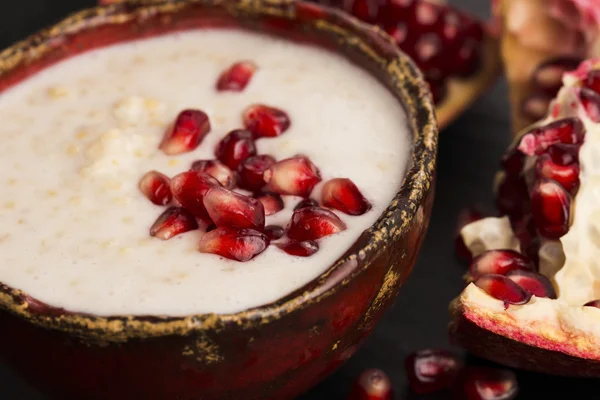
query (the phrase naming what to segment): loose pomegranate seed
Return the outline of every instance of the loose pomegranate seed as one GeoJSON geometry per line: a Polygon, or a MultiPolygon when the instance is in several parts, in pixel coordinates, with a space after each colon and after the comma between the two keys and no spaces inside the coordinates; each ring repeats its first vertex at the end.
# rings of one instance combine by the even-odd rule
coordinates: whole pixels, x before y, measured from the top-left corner
{"type": "Polygon", "coordinates": [[[280,211],[284,208],[284,203],[282,199],[278,194],[268,193],[264,193],[256,197],[263,205],[265,211],[265,215],[268,216],[272,215],[280,211]]]}
{"type": "Polygon", "coordinates": [[[545,153],[538,157],[535,168],[536,168],[536,178],[539,179],[546,178],[554,180],[561,184],[564,188],[572,194],[575,194],[579,186],[579,175],[580,171],[579,164],[573,163],[566,165],[562,165],[554,161],[552,155],[548,153],[545,153]]]}
{"type": "Polygon", "coordinates": [[[246,159],[241,163],[238,169],[239,179],[239,186],[244,189],[256,192],[262,189],[266,184],[264,177],[264,172],[273,165],[277,161],[272,156],[266,155],[256,155],[258,156],[253,156],[246,159]]]}
{"type": "Polygon", "coordinates": [[[256,147],[251,133],[246,130],[235,130],[230,132],[219,142],[215,151],[215,154],[218,159],[232,170],[236,170],[244,160],[256,154],[256,147]]]}
{"type": "Polygon", "coordinates": [[[269,225],[264,228],[264,232],[267,236],[271,242],[279,239],[283,236],[285,232],[283,228],[281,226],[273,225],[269,225]]]}
{"type": "Polygon", "coordinates": [[[409,385],[412,391],[418,394],[425,394],[449,388],[453,385],[462,366],[461,362],[457,356],[447,350],[427,349],[410,354],[405,360],[405,364],[409,385]]]}
{"type": "Polygon", "coordinates": [[[192,170],[206,173],[210,175],[216,179],[220,184],[229,189],[233,189],[236,185],[236,178],[234,172],[221,162],[217,160],[199,160],[192,163],[191,168],[192,170]]]}
{"type": "Polygon", "coordinates": [[[558,182],[550,179],[541,179],[535,183],[532,189],[531,196],[532,215],[539,232],[543,236],[550,239],[558,239],[567,233],[570,225],[570,210],[572,201],[571,196],[558,182]]]}
{"type": "Polygon", "coordinates": [[[301,242],[291,240],[293,241],[289,241],[281,243],[277,243],[276,246],[287,253],[294,256],[304,257],[308,257],[312,255],[318,251],[319,247],[317,242],[310,240],[301,242]]]}
{"type": "Polygon", "coordinates": [[[554,121],[544,126],[536,128],[532,131],[526,134],[522,139],[519,148],[522,152],[528,155],[538,155],[543,153],[551,145],[556,143],[575,144],[583,143],[584,131],[584,127],[580,120],[574,117],[554,121]]]}
{"type": "Polygon", "coordinates": [[[172,198],[172,195],[170,187],[170,179],[162,173],[155,171],[149,171],[140,180],[138,185],[141,192],[154,204],[164,206],[171,202],[172,198]]]}
{"type": "Polygon", "coordinates": [[[170,130],[166,134],[160,146],[161,150],[168,155],[174,155],[192,151],[197,148],[205,136],[209,133],[211,128],[208,116],[204,111],[189,109],[181,112],[170,130]]]}
{"type": "Polygon", "coordinates": [[[528,188],[524,179],[522,176],[512,176],[507,174],[500,182],[497,189],[496,200],[496,205],[499,211],[503,215],[507,215],[513,219],[517,219],[529,213],[530,208],[528,188]]]}
{"type": "Polygon", "coordinates": [[[236,261],[245,262],[250,260],[262,252],[268,247],[269,241],[267,236],[255,230],[249,229],[243,229],[239,230],[227,227],[220,227],[203,235],[199,243],[199,251],[203,253],[210,253],[219,255],[236,261]]]}
{"type": "Polygon", "coordinates": [[[253,133],[254,138],[267,137],[275,137],[280,135],[286,131],[290,126],[291,122],[287,113],[277,108],[272,107],[260,104],[255,104],[246,108],[243,113],[243,122],[246,129],[253,133]]]}
{"type": "Polygon", "coordinates": [[[515,270],[508,273],[506,276],[531,294],[540,297],[554,299],[558,298],[556,292],[552,284],[548,278],[540,274],[531,271],[515,270]]]}
{"type": "Polygon", "coordinates": [[[239,92],[245,89],[257,69],[257,65],[250,61],[239,61],[232,65],[220,75],[215,88],[219,91],[230,91],[239,92]]]}
{"type": "Polygon", "coordinates": [[[531,260],[527,257],[513,250],[489,250],[474,258],[469,267],[470,275],[474,281],[484,275],[491,274],[497,274],[504,275],[511,271],[518,270],[528,270],[532,271],[535,268],[531,260]]]}
{"type": "Polygon", "coordinates": [[[551,59],[539,65],[532,75],[532,82],[535,87],[543,90],[551,96],[554,97],[562,86],[562,78],[564,73],[576,69],[582,60],[577,58],[565,57],[561,57],[559,58],[551,59]]]}
{"type": "Polygon", "coordinates": [[[171,179],[171,190],[176,200],[185,208],[198,218],[207,221],[209,217],[203,203],[203,197],[211,188],[220,186],[219,182],[209,174],[197,171],[188,171],[177,175],[171,179]]]}
{"type": "Polygon", "coordinates": [[[584,304],[584,306],[589,307],[591,307],[600,308],[600,299],[596,300],[593,300],[588,302],[584,304]]]}
{"type": "Polygon", "coordinates": [[[495,274],[490,274],[479,277],[474,283],[489,295],[499,300],[504,301],[505,305],[512,304],[518,305],[525,304],[530,300],[531,294],[516,283],[503,275],[495,274]]]}
{"type": "Polygon", "coordinates": [[[302,200],[295,206],[294,210],[296,210],[307,207],[318,207],[319,205],[317,201],[313,199],[307,198],[302,200]]]}
{"type": "Polygon", "coordinates": [[[467,367],[462,372],[458,383],[455,388],[456,399],[473,400],[513,400],[517,395],[519,389],[515,374],[511,371],[492,368],[476,367],[467,367]]]}
{"type": "Polygon", "coordinates": [[[472,256],[471,253],[465,244],[461,234],[460,233],[464,226],[477,221],[484,218],[484,213],[474,207],[466,208],[460,211],[457,218],[457,224],[455,234],[455,247],[456,255],[461,259],[471,261],[472,256]]]}
{"type": "Polygon", "coordinates": [[[600,122],[600,94],[589,89],[584,88],[579,91],[579,97],[581,104],[585,110],[587,115],[589,119],[596,123],[600,122]]]}
{"type": "Polygon", "coordinates": [[[270,190],[276,193],[287,195],[292,195],[304,197],[308,197],[312,191],[315,185],[321,181],[320,173],[317,167],[305,156],[296,156],[277,162],[264,172],[264,178],[270,190]]]}
{"type": "Polygon", "coordinates": [[[181,207],[170,207],[161,214],[150,228],[150,236],[157,237],[163,240],[167,240],[179,234],[193,230],[198,229],[198,224],[193,214],[192,214],[187,210],[181,207]]]}
{"type": "Polygon", "coordinates": [[[217,227],[225,227],[243,229],[254,229],[262,231],[265,225],[265,211],[262,203],[258,200],[232,191],[222,187],[212,187],[204,196],[203,203],[211,219],[217,227]]]}
{"type": "Polygon", "coordinates": [[[346,178],[336,178],[328,181],[322,186],[322,197],[321,201],[323,206],[337,209],[349,215],[361,215],[369,211],[372,207],[370,203],[351,180],[346,178]]]}
{"type": "Polygon", "coordinates": [[[319,207],[307,207],[295,211],[292,216],[288,232],[288,238],[298,241],[315,240],[322,237],[338,233],[346,229],[346,225],[341,221],[337,215],[330,211],[319,207]]]}
{"type": "Polygon", "coordinates": [[[588,88],[596,92],[596,93],[600,93],[600,70],[591,70],[587,75],[583,82],[584,87],[588,88]]]}
{"type": "Polygon", "coordinates": [[[386,373],[378,369],[368,369],[361,373],[355,382],[350,394],[347,400],[393,400],[393,392],[390,380],[386,373]]]}

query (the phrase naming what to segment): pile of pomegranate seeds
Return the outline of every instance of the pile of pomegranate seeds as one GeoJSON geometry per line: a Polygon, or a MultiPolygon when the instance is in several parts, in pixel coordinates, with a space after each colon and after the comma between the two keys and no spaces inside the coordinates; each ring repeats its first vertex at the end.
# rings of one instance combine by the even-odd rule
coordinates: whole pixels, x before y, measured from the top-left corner
{"type": "MultiPolygon", "coordinates": [[[[157,171],[150,171],[141,178],[138,185],[141,192],[155,205],[168,207],[151,226],[149,235],[166,240],[191,230],[205,230],[200,238],[198,248],[200,252],[216,254],[240,262],[249,261],[267,249],[271,242],[284,253],[299,257],[308,257],[319,251],[318,239],[344,231],[347,225],[332,211],[324,207],[337,209],[348,215],[362,215],[373,207],[352,181],[345,178],[334,178],[323,184],[322,205],[309,197],[322,178],[319,170],[307,156],[299,155],[279,161],[269,155],[257,153],[256,141],[277,137],[285,133],[292,126],[287,112],[271,106],[255,104],[243,110],[241,117],[244,128],[232,130],[218,142],[214,151],[215,159],[199,160],[192,163],[191,168],[170,178],[157,171]],[[283,196],[296,196],[304,198],[296,206],[288,226],[266,225],[266,218],[286,208],[283,196]],[[250,195],[235,192],[237,188],[250,191],[250,195]]],[[[167,131],[159,147],[169,156],[194,151],[211,129],[208,115],[201,110],[184,110],[177,117],[171,129],[167,131]]],[[[258,67],[250,61],[241,61],[234,64],[220,75],[216,84],[217,91],[238,92],[244,90],[258,67]]]]}

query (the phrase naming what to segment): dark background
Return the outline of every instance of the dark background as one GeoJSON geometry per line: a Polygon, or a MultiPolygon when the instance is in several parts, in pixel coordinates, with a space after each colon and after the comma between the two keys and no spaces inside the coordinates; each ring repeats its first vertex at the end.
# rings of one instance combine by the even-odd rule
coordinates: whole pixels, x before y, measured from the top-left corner
{"type": "MultiPolygon", "coordinates": [[[[381,368],[389,374],[393,382],[397,399],[418,399],[429,400],[450,398],[449,394],[443,393],[427,396],[416,396],[407,391],[403,362],[406,355],[418,349],[429,347],[449,347],[447,340],[448,304],[463,288],[461,277],[465,267],[455,260],[452,240],[456,215],[461,208],[477,202],[492,209],[491,183],[498,159],[509,140],[509,121],[505,82],[500,81],[467,112],[441,134],[436,201],[427,238],[418,263],[406,286],[402,289],[395,305],[386,315],[362,348],[339,371],[301,398],[301,400],[333,400],[344,399],[355,376],[366,368],[381,368]]],[[[66,16],[70,12],[95,4],[95,0],[0,0],[0,48],[4,48],[31,33],[66,16]]],[[[520,399],[600,399],[600,381],[559,378],[517,371],[521,390],[520,399]]],[[[44,400],[44,396],[29,387],[0,363],[0,400],[44,400]]],[[[489,0],[455,0],[451,2],[481,17],[487,17],[489,13],[489,0]]],[[[482,361],[469,358],[469,362],[477,363],[482,361]]]]}

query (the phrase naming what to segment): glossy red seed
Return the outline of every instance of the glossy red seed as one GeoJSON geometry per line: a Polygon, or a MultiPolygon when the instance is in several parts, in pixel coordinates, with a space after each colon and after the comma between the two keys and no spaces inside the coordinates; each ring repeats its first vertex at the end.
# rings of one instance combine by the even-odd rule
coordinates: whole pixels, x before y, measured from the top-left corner
{"type": "Polygon", "coordinates": [[[265,215],[268,216],[272,215],[280,211],[284,208],[284,203],[282,198],[278,194],[270,193],[263,193],[256,197],[263,205],[265,211],[265,215]]]}
{"type": "Polygon", "coordinates": [[[368,211],[373,207],[351,180],[346,178],[336,178],[328,181],[323,185],[321,193],[321,202],[323,206],[337,209],[338,210],[350,215],[362,215],[368,211]]]}
{"type": "Polygon", "coordinates": [[[267,183],[267,187],[273,192],[286,195],[293,195],[303,197],[308,197],[311,193],[315,185],[321,181],[320,173],[317,167],[305,156],[297,156],[277,162],[264,172],[264,178],[267,183]]]}
{"type": "Polygon", "coordinates": [[[412,391],[418,394],[423,394],[435,392],[444,389],[450,388],[455,381],[462,366],[460,359],[454,354],[446,350],[432,349],[426,349],[410,354],[405,360],[405,366],[409,385],[412,391]]]}
{"type": "Polygon", "coordinates": [[[225,227],[220,227],[204,234],[201,239],[198,246],[198,250],[203,253],[210,253],[219,255],[236,261],[245,262],[250,260],[260,254],[268,247],[269,241],[266,235],[255,230],[249,229],[241,229],[241,230],[225,227]]]}
{"type": "Polygon", "coordinates": [[[591,70],[587,75],[583,81],[583,83],[584,87],[588,88],[600,94],[600,70],[591,70]]]}
{"type": "Polygon", "coordinates": [[[155,171],[148,171],[140,180],[138,186],[141,192],[154,204],[164,206],[171,202],[172,198],[172,195],[170,187],[170,179],[162,173],[155,171]]]}
{"type": "Polygon", "coordinates": [[[469,207],[461,210],[458,215],[455,233],[455,250],[456,254],[459,258],[464,260],[471,261],[472,257],[471,253],[466,246],[462,237],[460,233],[463,228],[467,225],[482,219],[485,215],[482,211],[475,207],[469,207]]]}
{"type": "Polygon", "coordinates": [[[254,134],[254,138],[267,137],[275,137],[280,135],[290,128],[291,122],[289,116],[284,111],[277,108],[260,104],[256,104],[246,108],[243,112],[243,121],[245,128],[254,134]]]}
{"type": "Polygon", "coordinates": [[[265,225],[265,211],[262,203],[258,200],[251,197],[240,194],[222,187],[212,187],[204,196],[203,203],[211,219],[217,227],[225,227],[241,229],[253,229],[261,231],[265,225]]]}
{"type": "Polygon", "coordinates": [[[203,197],[211,188],[220,186],[219,182],[210,175],[203,172],[195,171],[188,171],[177,175],[171,179],[171,190],[173,195],[180,205],[188,210],[198,218],[207,221],[209,217],[203,203],[203,197]]]}
{"type": "Polygon", "coordinates": [[[238,168],[239,180],[239,186],[244,189],[255,192],[261,190],[266,184],[264,177],[264,172],[272,166],[277,161],[272,156],[266,155],[257,155],[248,158],[243,161],[238,168]]]}
{"type": "Polygon", "coordinates": [[[567,233],[569,229],[572,198],[570,194],[556,181],[548,179],[541,179],[534,184],[532,189],[531,196],[532,215],[539,232],[542,236],[551,239],[558,239],[567,233]]]}
{"type": "Polygon", "coordinates": [[[243,91],[250,81],[257,69],[257,65],[251,61],[239,61],[232,65],[220,75],[216,84],[216,89],[219,91],[232,91],[236,92],[243,91]]]}
{"type": "Polygon", "coordinates": [[[522,176],[516,176],[506,175],[500,182],[497,189],[496,198],[496,205],[499,211],[503,215],[507,215],[511,217],[511,219],[517,219],[528,213],[530,209],[528,188],[525,181],[522,176]]]}
{"type": "Polygon", "coordinates": [[[233,189],[236,185],[236,177],[234,173],[231,169],[221,162],[217,160],[199,160],[192,163],[191,168],[192,170],[206,173],[210,175],[216,179],[223,186],[229,189],[233,189]]]}
{"type": "Polygon", "coordinates": [[[351,390],[348,400],[393,400],[393,391],[390,379],[384,372],[378,369],[368,369],[361,373],[355,382],[351,390]]]}
{"type": "Polygon", "coordinates": [[[574,117],[554,121],[544,126],[536,128],[524,136],[521,140],[519,148],[522,152],[528,155],[538,155],[543,153],[551,145],[556,143],[579,144],[583,142],[584,132],[584,127],[580,120],[574,117]]]}
{"type": "Polygon", "coordinates": [[[504,275],[511,271],[518,270],[527,270],[531,271],[535,269],[533,262],[527,257],[513,250],[488,250],[473,259],[470,265],[469,270],[471,278],[475,280],[484,275],[491,274],[497,274],[504,275]]]}
{"type": "Polygon", "coordinates": [[[579,162],[579,151],[581,146],[576,144],[556,144],[549,147],[547,151],[553,161],[561,165],[567,165],[579,162]]]}
{"type": "Polygon", "coordinates": [[[284,236],[285,231],[281,226],[275,225],[269,225],[265,227],[263,232],[266,234],[270,241],[274,241],[279,239],[284,236]]]}
{"type": "Polygon", "coordinates": [[[593,300],[588,302],[584,304],[584,306],[589,307],[591,307],[600,308],[600,299],[596,300],[593,300]]]}
{"type": "Polygon", "coordinates": [[[236,170],[243,161],[249,157],[256,155],[256,147],[251,133],[246,130],[235,130],[228,133],[217,145],[215,152],[216,158],[227,166],[232,170],[236,170]]]}
{"type": "Polygon", "coordinates": [[[554,180],[561,184],[566,190],[573,194],[576,193],[580,183],[579,176],[580,171],[579,164],[573,163],[566,165],[562,165],[555,162],[550,154],[546,153],[539,156],[535,164],[536,178],[539,179],[546,178],[554,180]]]}
{"type": "Polygon", "coordinates": [[[461,372],[459,380],[455,388],[455,398],[462,400],[511,400],[516,398],[519,390],[517,379],[515,374],[508,370],[480,367],[467,367],[461,372]]]}
{"type": "Polygon", "coordinates": [[[197,148],[205,136],[209,133],[211,128],[208,115],[200,110],[189,109],[181,112],[176,119],[173,125],[167,132],[159,148],[165,153],[169,155],[174,155],[192,151],[197,148]]]}
{"type": "Polygon", "coordinates": [[[300,242],[291,240],[292,241],[288,241],[280,243],[276,243],[276,246],[287,253],[294,256],[304,257],[308,257],[314,254],[318,251],[319,247],[317,242],[311,240],[307,241],[300,242]]]}
{"type": "Polygon", "coordinates": [[[294,210],[296,210],[307,207],[318,207],[319,205],[317,201],[313,199],[308,198],[300,201],[294,208],[294,210]]]}
{"type": "Polygon", "coordinates": [[[161,214],[150,228],[150,236],[156,237],[163,240],[167,240],[179,234],[193,230],[198,229],[198,225],[194,215],[187,210],[181,207],[170,207],[161,214]]]}
{"type": "Polygon", "coordinates": [[[346,225],[337,215],[330,211],[319,207],[307,207],[295,211],[292,216],[288,231],[288,238],[298,241],[315,240],[322,237],[338,233],[346,229],[346,225]]]}
{"type": "Polygon", "coordinates": [[[600,122],[600,94],[589,89],[584,88],[579,91],[579,98],[582,105],[589,119],[596,123],[600,122]]]}
{"type": "Polygon", "coordinates": [[[479,277],[474,283],[489,295],[499,300],[504,301],[506,305],[511,304],[520,305],[525,304],[531,299],[531,294],[516,283],[503,275],[495,274],[490,274],[479,277]]]}
{"type": "Polygon", "coordinates": [[[537,297],[541,297],[553,299],[557,298],[556,292],[552,284],[548,278],[540,274],[531,271],[515,270],[508,273],[506,276],[518,284],[524,289],[537,297]]]}

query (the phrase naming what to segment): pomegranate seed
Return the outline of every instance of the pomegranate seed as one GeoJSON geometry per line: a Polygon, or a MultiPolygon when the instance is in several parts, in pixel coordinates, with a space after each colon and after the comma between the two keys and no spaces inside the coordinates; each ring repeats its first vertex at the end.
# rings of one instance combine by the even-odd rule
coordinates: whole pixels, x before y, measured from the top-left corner
{"type": "Polygon", "coordinates": [[[579,177],[580,169],[578,164],[574,163],[567,165],[562,165],[554,161],[552,155],[548,153],[540,155],[536,162],[536,178],[539,179],[546,178],[554,180],[561,184],[566,190],[573,194],[577,191],[580,182],[579,177]]]}
{"type": "Polygon", "coordinates": [[[322,202],[323,206],[337,209],[349,215],[361,215],[369,211],[372,207],[368,200],[364,197],[360,191],[350,179],[344,178],[336,178],[328,181],[323,185],[322,192],[322,202]]]}
{"type": "Polygon", "coordinates": [[[318,251],[319,247],[317,242],[310,240],[301,242],[291,240],[293,241],[289,241],[281,243],[277,243],[276,246],[287,253],[294,256],[304,257],[308,257],[312,255],[318,251]]]}
{"type": "Polygon", "coordinates": [[[528,155],[538,155],[543,153],[551,145],[557,143],[578,144],[583,142],[584,132],[584,127],[579,119],[573,117],[554,121],[544,126],[536,128],[532,131],[526,134],[522,139],[519,148],[522,152],[528,155]]]}
{"type": "Polygon", "coordinates": [[[584,88],[579,91],[579,98],[582,105],[586,112],[586,113],[590,120],[597,123],[600,122],[600,94],[589,89],[584,88]]]}
{"type": "Polygon", "coordinates": [[[315,185],[321,181],[320,173],[317,167],[305,156],[297,156],[282,160],[274,164],[264,172],[264,178],[267,183],[269,189],[274,192],[285,195],[292,195],[304,197],[308,197],[312,191],[315,185]]]}
{"type": "Polygon", "coordinates": [[[519,389],[515,374],[511,371],[492,368],[478,367],[467,367],[462,372],[458,383],[455,388],[457,399],[472,400],[511,400],[515,398],[519,389]]]}
{"type": "Polygon", "coordinates": [[[545,62],[539,65],[533,74],[532,79],[533,84],[536,88],[541,89],[553,97],[554,97],[562,86],[562,78],[564,73],[576,69],[582,60],[581,59],[566,57],[560,57],[545,62]]]}
{"type": "Polygon", "coordinates": [[[567,165],[579,162],[579,151],[581,146],[576,144],[554,144],[548,148],[547,153],[550,154],[552,160],[556,163],[560,165],[567,165]]]}
{"type": "Polygon", "coordinates": [[[268,247],[269,241],[267,236],[255,230],[249,229],[243,229],[239,230],[227,227],[220,227],[203,235],[199,243],[199,251],[203,253],[210,253],[219,255],[236,261],[245,262],[250,260],[262,252],[268,247]]]}
{"type": "Polygon", "coordinates": [[[484,275],[491,274],[497,274],[504,275],[511,271],[518,270],[534,270],[534,266],[531,260],[527,257],[513,250],[489,250],[474,258],[469,267],[471,278],[475,280],[484,275]]]}
{"type": "Polygon", "coordinates": [[[263,205],[265,211],[265,215],[268,216],[272,215],[280,211],[284,208],[284,203],[282,199],[278,194],[269,193],[265,193],[258,196],[257,198],[263,205]]]}
{"type": "Polygon", "coordinates": [[[206,173],[210,175],[216,179],[220,184],[229,189],[233,189],[236,185],[236,178],[234,172],[221,162],[217,160],[199,160],[192,163],[191,168],[192,170],[206,173]]]}
{"type": "Polygon", "coordinates": [[[276,161],[272,156],[266,155],[256,155],[258,156],[253,156],[246,159],[241,163],[238,169],[239,179],[239,186],[244,189],[256,192],[263,188],[266,183],[264,179],[264,172],[273,165],[276,161]]]}
{"type": "Polygon", "coordinates": [[[188,171],[177,175],[171,179],[171,190],[176,200],[185,208],[198,218],[202,219],[206,221],[209,217],[203,203],[203,197],[211,188],[220,186],[219,182],[209,174],[197,171],[188,171]]]}
{"type": "Polygon", "coordinates": [[[490,274],[479,277],[474,283],[489,295],[499,300],[504,301],[505,305],[512,304],[518,305],[525,304],[530,300],[531,294],[524,289],[515,282],[505,276],[497,274],[490,274]]]}
{"type": "Polygon", "coordinates": [[[205,136],[209,133],[211,128],[208,116],[204,111],[189,109],[181,112],[170,130],[166,134],[159,148],[167,155],[174,155],[192,151],[197,148],[205,136]]]}
{"type": "Polygon", "coordinates": [[[556,181],[549,179],[541,179],[534,184],[531,195],[531,202],[533,218],[540,234],[545,237],[551,239],[558,239],[568,232],[570,220],[571,195],[556,181]]]}
{"type": "Polygon", "coordinates": [[[288,238],[299,241],[314,240],[318,239],[322,237],[338,233],[346,229],[346,225],[332,212],[323,208],[317,207],[307,207],[295,211],[292,216],[288,232],[288,238]]]}
{"type": "Polygon", "coordinates": [[[457,224],[455,234],[455,250],[458,257],[462,259],[470,261],[472,257],[471,253],[465,244],[463,239],[460,233],[464,226],[477,221],[484,218],[484,214],[479,209],[472,207],[474,208],[466,208],[460,211],[457,218],[457,224]]]}
{"type": "Polygon", "coordinates": [[[250,132],[245,130],[235,130],[230,132],[219,142],[215,151],[215,154],[218,159],[232,170],[236,170],[244,160],[256,154],[256,149],[254,141],[250,132]]]}
{"type": "Polygon", "coordinates": [[[600,308],[600,299],[598,300],[593,300],[588,302],[584,304],[584,306],[589,307],[591,307],[600,308]]]}
{"type": "Polygon", "coordinates": [[[307,207],[318,207],[319,205],[317,201],[313,199],[307,198],[302,200],[295,206],[294,210],[296,210],[307,207]]]}
{"type": "Polygon", "coordinates": [[[179,234],[193,230],[198,229],[198,224],[193,214],[192,214],[187,210],[181,207],[170,207],[161,214],[150,228],[150,236],[157,237],[163,240],[167,240],[179,234]]]}
{"type": "Polygon", "coordinates": [[[355,382],[350,394],[347,400],[393,400],[393,392],[390,380],[386,373],[378,369],[368,369],[361,373],[355,382]]]}
{"type": "Polygon", "coordinates": [[[271,242],[279,239],[283,236],[285,232],[283,228],[279,226],[275,225],[269,225],[264,228],[264,232],[267,236],[271,242]]]}
{"type": "Polygon", "coordinates": [[[505,172],[508,174],[516,176],[520,174],[523,170],[524,165],[525,161],[525,155],[518,147],[514,147],[507,151],[502,157],[501,161],[501,165],[505,172]]]}
{"type": "Polygon", "coordinates": [[[552,284],[548,278],[540,274],[531,271],[515,270],[508,273],[506,276],[531,294],[540,297],[554,299],[558,298],[556,292],[552,284]]]}
{"type": "Polygon", "coordinates": [[[172,195],[170,187],[170,179],[162,173],[155,171],[149,171],[140,180],[138,185],[141,192],[153,203],[157,205],[164,206],[171,202],[172,198],[172,195]]]}
{"type": "Polygon", "coordinates": [[[584,87],[588,88],[596,92],[596,93],[600,93],[600,71],[598,70],[591,70],[587,75],[583,82],[584,87]]]}
{"type": "Polygon", "coordinates": [[[256,104],[246,108],[243,113],[243,122],[246,129],[253,133],[254,138],[267,137],[275,137],[280,135],[286,131],[290,126],[291,122],[287,113],[279,109],[260,104],[256,104]]]}
{"type": "Polygon", "coordinates": [[[246,228],[251,229],[262,230],[265,225],[265,211],[262,203],[258,200],[248,196],[243,195],[222,187],[213,187],[204,195],[203,202],[206,209],[211,219],[217,227],[226,227],[242,229],[246,228]]]}
{"type": "Polygon", "coordinates": [[[250,61],[239,61],[232,65],[220,75],[215,88],[219,91],[230,91],[239,92],[245,89],[257,69],[257,65],[250,61]]]}
{"type": "Polygon", "coordinates": [[[458,357],[452,353],[446,350],[426,349],[410,354],[405,360],[405,366],[408,377],[409,385],[412,391],[418,394],[424,394],[437,391],[451,387],[455,381],[462,365],[458,357]]]}
{"type": "Polygon", "coordinates": [[[530,208],[528,189],[525,181],[522,176],[516,176],[506,175],[501,181],[497,189],[496,200],[496,205],[501,214],[510,216],[513,219],[517,219],[528,213],[530,208]]]}

